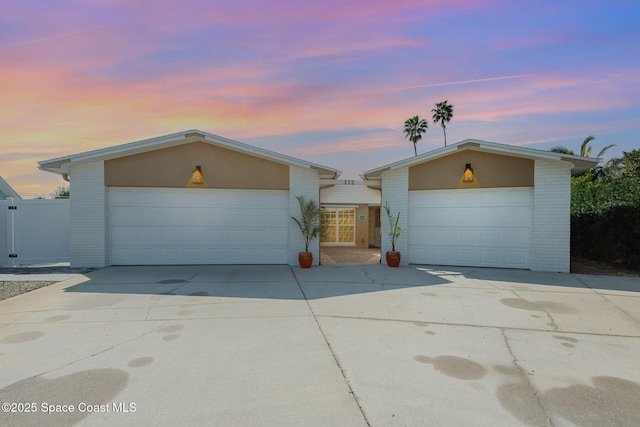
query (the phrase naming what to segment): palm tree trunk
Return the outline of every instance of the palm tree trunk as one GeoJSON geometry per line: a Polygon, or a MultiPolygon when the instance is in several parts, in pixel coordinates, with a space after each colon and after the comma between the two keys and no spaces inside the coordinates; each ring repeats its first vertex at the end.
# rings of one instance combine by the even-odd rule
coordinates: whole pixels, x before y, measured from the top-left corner
{"type": "Polygon", "coordinates": [[[445,148],[447,146],[446,137],[446,129],[443,125],[444,140],[444,144],[445,148]]]}
{"type": "Polygon", "coordinates": [[[416,157],[417,155],[416,143],[414,140],[413,142],[414,148],[414,153],[416,157]]]}

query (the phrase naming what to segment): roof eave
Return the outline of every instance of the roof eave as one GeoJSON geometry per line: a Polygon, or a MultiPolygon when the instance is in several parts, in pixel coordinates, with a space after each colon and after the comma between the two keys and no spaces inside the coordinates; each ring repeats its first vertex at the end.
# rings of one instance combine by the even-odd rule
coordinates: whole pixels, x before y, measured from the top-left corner
{"type": "Polygon", "coordinates": [[[9,183],[0,176],[0,191],[2,191],[7,197],[11,197],[17,199],[22,199],[22,197],[13,189],[9,183]]]}
{"type": "Polygon", "coordinates": [[[600,160],[571,155],[565,155],[558,153],[523,147],[511,146],[504,144],[472,139],[467,139],[445,147],[439,148],[435,150],[416,156],[385,165],[366,171],[362,175],[363,179],[378,179],[382,173],[391,170],[405,167],[409,167],[445,156],[457,151],[466,150],[470,150],[502,154],[535,160],[567,161],[573,164],[572,169],[572,174],[577,174],[596,166],[600,160]]]}
{"type": "Polygon", "coordinates": [[[119,145],[38,162],[39,169],[54,173],[62,174],[69,173],[70,169],[74,165],[96,161],[103,161],[131,155],[139,154],[167,147],[186,144],[199,141],[203,141],[235,151],[253,155],[262,158],[289,165],[317,170],[324,177],[336,177],[341,174],[338,170],[285,155],[198,130],[192,129],[186,131],[149,139],[119,145]]]}

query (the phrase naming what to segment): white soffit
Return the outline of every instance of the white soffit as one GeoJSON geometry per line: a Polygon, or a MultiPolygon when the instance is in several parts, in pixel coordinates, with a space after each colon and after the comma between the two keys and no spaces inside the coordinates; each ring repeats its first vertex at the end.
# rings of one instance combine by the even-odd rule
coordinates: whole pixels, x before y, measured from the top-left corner
{"type": "Polygon", "coordinates": [[[336,186],[320,189],[320,204],[358,204],[381,205],[381,193],[379,189],[374,189],[370,188],[365,185],[334,185],[336,186]]]}

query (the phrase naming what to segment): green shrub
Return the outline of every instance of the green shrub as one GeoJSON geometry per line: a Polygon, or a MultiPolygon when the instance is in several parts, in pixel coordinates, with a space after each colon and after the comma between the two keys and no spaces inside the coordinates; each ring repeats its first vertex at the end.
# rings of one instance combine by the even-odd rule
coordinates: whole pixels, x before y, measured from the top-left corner
{"type": "Polygon", "coordinates": [[[611,262],[624,265],[633,268],[640,269],[640,177],[628,177],[617,179],[596,179],[592,173],[588,173],[572,179],[571,190],[571,248],[573,254],[597,260],[611,262]]]}

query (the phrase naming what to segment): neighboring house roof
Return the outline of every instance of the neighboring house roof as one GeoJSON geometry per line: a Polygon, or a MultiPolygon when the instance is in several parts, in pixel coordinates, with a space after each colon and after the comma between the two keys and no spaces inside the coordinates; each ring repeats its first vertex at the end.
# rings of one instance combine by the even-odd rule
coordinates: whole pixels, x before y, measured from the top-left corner
{"type": "Polygon", "coordinates": [[[6,197],[10,197],[18,199],[22,199],[20,195],[0,176],[0,193],[3,193],[6,197]]]}
{"type": "Polygon", "coordinates": [[[364,180],[379,179],[382,173],[386,171],[400,168],[409,167],[449,155],[458,152],[466,150],[472,150],[502,155],[536,160],[537,159],[564,161],[572,163],[572,175],[576,175],[594,167],[598,164],[601,159],[571,155],[542,150],[509,145],[472,139],[467,139],[457,143],[409,158],[372,169],[365,172],[361,175],[364,180]]]}
{"type": "Polygon", "coordinates": [[[305,168],[317,170],[321,178],[330,179],[336,178],[340,175],[341,171],[321,165],[313,163],[243,143],[198,130],[193,129],[168,135],[81,153],[66,156],[39,162],[39,169],[63,175],[67,175],[72,167],[78,164],[108,160],[180,145],[201,141],[224,148],[280,163],[305,168]]]}

